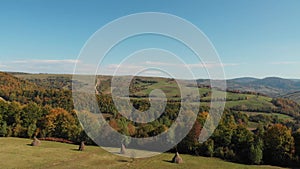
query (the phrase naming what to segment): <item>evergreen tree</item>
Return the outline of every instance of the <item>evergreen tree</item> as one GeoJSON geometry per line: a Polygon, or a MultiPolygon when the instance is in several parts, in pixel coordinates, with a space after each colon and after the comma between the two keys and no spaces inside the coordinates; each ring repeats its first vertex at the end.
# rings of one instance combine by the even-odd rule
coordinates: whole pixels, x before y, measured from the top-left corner
{"type": "Polygon", "coordinates": [[[251,145],[249,152],[249,163],[252,164],[261,164],[263,156],[263,142],[260,138],[256,139],[255,143],[251,145]]]}

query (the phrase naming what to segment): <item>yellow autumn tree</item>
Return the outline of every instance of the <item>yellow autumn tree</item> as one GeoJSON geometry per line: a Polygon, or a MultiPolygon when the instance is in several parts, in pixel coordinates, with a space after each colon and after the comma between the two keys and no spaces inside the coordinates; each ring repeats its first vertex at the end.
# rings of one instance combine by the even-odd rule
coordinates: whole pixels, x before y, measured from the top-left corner
{"type": "Polygon", "coordinates": [[[52,109],[49,114],[45,117],[46,128],[47,136],[52,137],[62,138],[66,139],[70,139],[76,137],[76,135],[80,132],[75,118],[69,113],[65,110],[61,108],[55,108],[57,109],[52,109]]]}

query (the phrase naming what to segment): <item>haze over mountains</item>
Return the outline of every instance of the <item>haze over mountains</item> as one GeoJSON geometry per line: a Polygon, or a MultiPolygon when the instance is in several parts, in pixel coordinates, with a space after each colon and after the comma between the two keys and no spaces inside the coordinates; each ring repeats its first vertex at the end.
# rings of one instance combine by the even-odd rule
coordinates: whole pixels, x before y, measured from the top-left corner
{"type": "MultiPolygon", "coordinates": [[[[287,79],[276,77],[269,77],[262,79],[255,78],[249,77],[241,77],[243,78],[239,78],[231,79],[227,80],[227,88],[230,90],[251,91],[252,91],[264,94],[273,97],[280,97],[289,98],[296,101],[300,102],[300,80],[298,79],[287,79]]],[[[198,84],[209,85],[209,80],[198,79],[198,84]]]]}

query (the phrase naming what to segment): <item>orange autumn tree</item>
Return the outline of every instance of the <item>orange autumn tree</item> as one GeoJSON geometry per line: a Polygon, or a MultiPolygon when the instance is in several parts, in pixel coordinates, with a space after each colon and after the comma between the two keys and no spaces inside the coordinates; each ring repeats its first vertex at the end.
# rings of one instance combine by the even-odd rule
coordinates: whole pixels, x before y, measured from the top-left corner
{"type": "Polygon", "coordinates": [[[46,131],[48,137],[53,137],[69,139],[72,138],[76,138],[76,137],[79,133],[78,124],[75,118],[69,113],[65,110],[61,108],[55,108],[57,109],[52,109],[49,114],[45,117],[46,131]]]}

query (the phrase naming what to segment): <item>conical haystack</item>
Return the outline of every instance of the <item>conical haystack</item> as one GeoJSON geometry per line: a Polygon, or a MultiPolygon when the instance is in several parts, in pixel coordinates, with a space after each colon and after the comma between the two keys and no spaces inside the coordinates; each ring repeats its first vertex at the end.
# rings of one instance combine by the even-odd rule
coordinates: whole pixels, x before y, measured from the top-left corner
{"type": "Polygon", "coordinates": [[[180,156],[178,152],[176,152],[176,153],[172,160],[173,163],[177,163],[178,164],[183,163],[183,160],[180,156]]]}
{"type": "Polygon", "coordinates": [[[121,147],[120,154],[125,154],[126,152],[126,148],[124,144],[122,144],[121,147]]]}
{"type": "Polygon", "coordinates": [[[79,146],[78,151],[84,151],[85,147],[84,141],[82,141],[79,146]]]}
{"type": "Polygon", "coordinates": [[[41,142],[40,143],[40,139],[39,141],[35,136],[34,139],[31,144],[31,146],[39,146],[41,142]]]}

